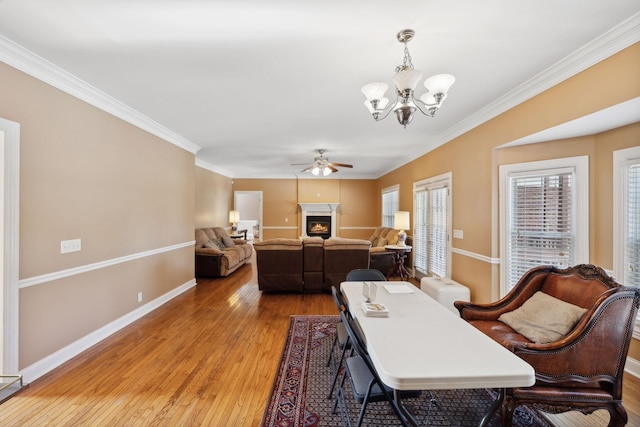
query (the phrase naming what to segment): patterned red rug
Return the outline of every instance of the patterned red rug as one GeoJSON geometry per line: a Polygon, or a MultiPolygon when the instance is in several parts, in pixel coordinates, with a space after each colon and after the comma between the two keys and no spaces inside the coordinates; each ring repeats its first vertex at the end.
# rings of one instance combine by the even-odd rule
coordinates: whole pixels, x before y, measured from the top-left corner
{"type": "MultiPolygon", "coordinates": [[[[289,332],[274,385],[262,421],[262,427],[297,427],[338,426],[342,425],[340,415],[331,413],[333,402],[327,398],[332,378],[331,373],[332,369],[326,366],[333,339],[336,324],[339,320],[339,316],[292,316],[289,332]]],[[[477,426],[489,407],[496,394],[493,390],[474,389],[472,390],[456,390],[432,391],[438,405],[430,405],[429,394],[424,392],[420,398],[402,400],[422,425],[437,426],[477,426]]],[[[401,425],[387,402],[369,403],[363,425],[368,426],[392,426],[401,425]]],[[[514,418],[514,427],[552,427],[542,416],[535,411],[521,406],[516,411],[514,418]]],[[[355,421],[360,406],[354,402],[346,380],[345,387],[351,419],[355,421]]],[[[499,418],[495,416],[490,425],[500,426],[499,418]]]]}

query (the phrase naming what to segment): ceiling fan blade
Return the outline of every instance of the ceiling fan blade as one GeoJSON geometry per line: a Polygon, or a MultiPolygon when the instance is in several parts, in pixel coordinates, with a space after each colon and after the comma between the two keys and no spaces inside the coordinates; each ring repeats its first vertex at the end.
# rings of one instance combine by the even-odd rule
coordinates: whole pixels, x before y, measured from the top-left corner
{"type": "Polygon", "coordinates": [[[332,162],[328,164],[330,165],[340,167],[353,168],[353,166],[349,164],[345,164],[341,163],[332,162]]]}
{"type": "Polygon", "coordinates": [[[303,163],[297,163],[289,164],[292,166],[309,165],[309,162],[305,162],[303,163]]]}
{"type": "Polygon", "coordinates": [[[312,170],[314,166],[312,165],[310,166],[309,166],[306,168],[300,171],[302,172],[306,172],[312,170]]]}
{"type": "Polygon", "coordinates": [[[331,165],[333,164],[328,164],[326,167],[330,169],[332,172],[333,173],[338,172],[338,169],[335,168],[331,165]]]}

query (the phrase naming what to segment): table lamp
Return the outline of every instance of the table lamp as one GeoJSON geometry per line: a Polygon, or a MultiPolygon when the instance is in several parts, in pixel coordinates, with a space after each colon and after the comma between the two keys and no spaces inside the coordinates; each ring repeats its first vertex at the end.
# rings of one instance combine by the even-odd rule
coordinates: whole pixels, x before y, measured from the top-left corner
{"type": "Polygon", "coordinates": [[[235,210],[231,210],[229,213],[229,221],[232,225],[231,229],[234,234],[237,230],[237,224],[240,220],[240,215],[239,211],[235,210]]]}
{"type": "Polygon", "coordinates": [[[400,230],[398,234],[398,241],[397,245],[401,247],[406,246],[405,242],[406,238],[406,234],[405,229],[410,229],[410,213],[407,211],[398,211],[394,213],[394,229],[400,230]]]}

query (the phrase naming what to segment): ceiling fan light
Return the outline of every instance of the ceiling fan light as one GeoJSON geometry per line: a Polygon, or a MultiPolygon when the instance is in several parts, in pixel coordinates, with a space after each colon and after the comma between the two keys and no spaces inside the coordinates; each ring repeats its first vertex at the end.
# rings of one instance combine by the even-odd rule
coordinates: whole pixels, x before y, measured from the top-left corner
{"type": "Polygon", "coordinates": [[[331,174],[332,172],[330,168],[329,167],[325,167],[324,169],[323,167],[323,176],[327,176],[331,174]]]}
{"type": "Polygon", "coordinates": [[[425,80],[424,85],[427,90],[434,96],[441,94],[446,95],[450,88],[455,82],[455,77],[449,74],[439,74],[430,77],[425,80]]]}
{"type": "Polygon", "coordinates": [[[383,99],[384,95],[388,88],[388,84],[383,82],[375,82],[366,85],[361,88],[361,91],[365,96],[368,102],[369,101],[379,100],[383,99]]]}
{"type": "Polygon", "coordinates": [[[421,71],[413,69],[405,69],[397,72],[393,78],[393,81],[398,91],[401,92],[410,89],[412,92],[416,88],[419,82],[423,75],[421,71]]]}
{"type": "Polygon", "coordinates": [[[318,176],[320,172],[320,168],[316,166],[317,167],[315,167],[310,171],[314,176],[318,176]]]}

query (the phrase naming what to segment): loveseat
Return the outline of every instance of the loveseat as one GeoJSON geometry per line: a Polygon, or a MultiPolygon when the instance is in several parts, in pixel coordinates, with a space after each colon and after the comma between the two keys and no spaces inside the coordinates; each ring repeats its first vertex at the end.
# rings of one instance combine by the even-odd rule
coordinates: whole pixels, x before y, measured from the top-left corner
{"type": "Polygon", "coordinates": [[[195,230],[195,276],[204,278],[209,277],[220,277],[227,276],[245,264],[251,261],[253,250],[252,245],[247,243],[247,241],[242,239],[232,239],[223,227],[213,227],[211,228],[201,228],[195,230]]]}
{"type": "MultiPolygon", "coordinates": [[[[396,261],[396,252],[385,249],[384,245],[396,245],[398,241],[398,235],[399,231],[389,227],[377,227],[368,239],[371,243],[370,256],[370,268],[375,269],[381,272],[386,276],[394,268],[396,261]]],[[[410,245],[410,239],[408,236],[406,244],[410,245]]]]}
{"type": "Polygon", "coordinates": [[[263,291],[284,292],[302,292],[307,293],[330,292],[331,286],[337,286],[346,279],[347,272],[355,269],[368,268],[370,257],[370,242],[366,240],[340,238],[336,237],[325,240],[313,237],[302,239],[272,239],[254,243],[256,254],[257,268],[259,289],[263,291]]]}

